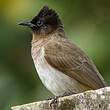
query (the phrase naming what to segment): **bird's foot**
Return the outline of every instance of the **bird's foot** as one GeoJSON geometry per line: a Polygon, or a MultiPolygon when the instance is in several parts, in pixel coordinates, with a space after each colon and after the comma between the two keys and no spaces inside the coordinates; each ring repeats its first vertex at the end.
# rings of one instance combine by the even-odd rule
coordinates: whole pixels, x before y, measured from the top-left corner
{"type": "Polygon", "coordinates": [[[52,98],[52,100],[50,104],[51,109],[52,108],[56,108],[57,106],[57,99],[61,97],[60,95],[58,96],[54,96],[56,97],[52,98]]]}
{"type": "Polygon", "coordinates": [[[77,94],[74,92],[66,92],[58,96],[46,98],[45,100],[49,100],[56,99],[57,97],[57,99],[61,97],[68,96],[73,94],[77,94]]]}
{"type": "Polygon", "coordinates": [[[56,97],[50,97],[48,98],[44,99],[46,100],[51,100],[55,98],[56,97]]]}
{"type": "Polygon", "coordinates": [[[65,92],[65,93],[63,93],[62,95],[56,96],[55,97],[49,98],[47,100],[52,100],[52,102],[50,103],[50,107],[52,107],[53,105],[56,106],[57,105],[57,99],[61,97],[69,96],[69,95],[76,94],[76,93],[73,92],[65,92]],[[52,99],[53,99],[53,100],[52,99]]]}

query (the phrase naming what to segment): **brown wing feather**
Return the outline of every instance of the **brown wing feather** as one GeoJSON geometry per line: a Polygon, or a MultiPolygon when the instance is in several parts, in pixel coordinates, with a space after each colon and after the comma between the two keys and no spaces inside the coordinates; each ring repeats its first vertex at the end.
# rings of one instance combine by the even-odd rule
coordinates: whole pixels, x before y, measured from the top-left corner
{"type": "Polygon", "coordinates": [[[66,39],[60,38],[60,41],[58,38],[54,40],[51,40],[45,47],[45,58],[49,64],[58,70],[63,72],[65,74],[71,77],[72,78],[76,79],[78,81],[82,84],[90,88],[95,89],[100,88],[106,86],[106,84],[104,80],[98,71],[95,66],[85,53],[78,47],[70,41],[66,39]]]}

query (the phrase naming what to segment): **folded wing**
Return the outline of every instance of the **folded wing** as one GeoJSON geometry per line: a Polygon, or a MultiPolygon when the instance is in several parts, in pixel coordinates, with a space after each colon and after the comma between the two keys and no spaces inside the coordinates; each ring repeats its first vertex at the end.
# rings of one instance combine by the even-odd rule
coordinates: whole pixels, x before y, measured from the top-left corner
{"type": "Polygon", "coordinates": [[[53,41],[53,40],[48,43],[45,47],[45,58],[48,63],[53,67],[60,71],[61,71],[65,74],[72,78],[73,78],[82,84],[88,87],[88,88],[95,89],[96,89],[107,86],[103,78],[98,71],[93,63],[83,51],[78,47],[70,41],[62,38],[61,40],[57,39],[53,41]]]}

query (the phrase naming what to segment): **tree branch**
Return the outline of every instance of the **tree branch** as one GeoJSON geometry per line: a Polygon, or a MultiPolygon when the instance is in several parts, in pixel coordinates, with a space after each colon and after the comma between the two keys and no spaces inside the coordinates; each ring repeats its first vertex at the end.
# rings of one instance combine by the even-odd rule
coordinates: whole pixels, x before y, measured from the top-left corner
{"type": "Polygon", "coordinates": [[[110,110],[110,87],[104,87],[106,88],[102,88],[97,90],[93,90],[87,91],[83,93],[75,94],[68,96],[60,98],[58,98],[57,102],[52,104],[50,104],[54,101],[53,100],[49,100],[49,101],[46,100],[32,103],[16,106],[12,107],[12,110],[110,110]]]}

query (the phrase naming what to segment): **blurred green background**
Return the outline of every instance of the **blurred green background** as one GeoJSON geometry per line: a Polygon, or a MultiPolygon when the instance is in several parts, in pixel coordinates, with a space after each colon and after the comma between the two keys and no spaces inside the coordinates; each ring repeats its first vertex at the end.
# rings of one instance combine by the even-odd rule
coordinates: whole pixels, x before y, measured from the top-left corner
{"type": "Polygon", "coordinates": [[[31,41],[32,37],[30,30],[20,26],[16,24],[19,22],[25,20],[29,20],[33,18],[39,11],[44,5],[48,5],[50,8],[54,8],[59,14],[64,24],[66,34],[67,34],[68,38],[74,42],[85,51],[88,55],[94,62],[108,84],[109,86],[110,82],[110,27],[110,1],[108,0],[67,0],[13,0],[0,0],[0,110],[9,110],[10,106],[22,104],[40,100],[42,100],[53,95],[43,86],[43,85],[38,77],[32,60],[30,51],[31,47],[31,41]]]}

